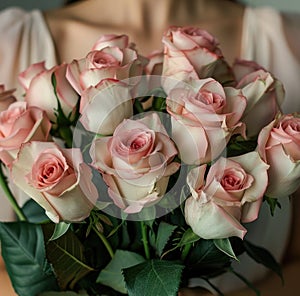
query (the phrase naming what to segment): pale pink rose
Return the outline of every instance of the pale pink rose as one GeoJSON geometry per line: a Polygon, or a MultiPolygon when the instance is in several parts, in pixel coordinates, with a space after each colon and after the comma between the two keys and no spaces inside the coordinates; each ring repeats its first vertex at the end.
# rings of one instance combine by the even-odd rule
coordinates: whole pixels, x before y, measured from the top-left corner
{"type": "Polygon", "coordinates": [[[67,78],[76,91],[80,94],[86,89],[91,86],[96,86],[101,80],[109,78],[124,80],[136,76],[140,76],[142,73],[142,62],[136,51],[128,47],[120,48],[116,46],[106,47],[99,50],[94,50],[88,53],[86,57],[81,59],[72,61],[67,70],[67,78]]]}
{"type": "Polygon", "coordinates": [[[94,141],[91,149],[92,165],[101,172],[104,180],[108,186],[108,194],[116,205],[127,213],[135,213],[140,212],[143,208],[157,203],[163,198],[168,184],[169,176],[175,173],[179,169],[179,164],[173,161],[177,151],[173,143],[170,139],[157,114],[153,113],[143,118],[136,120],[125,119],[116,129],[112,137],[99,138],[94,141]]]}
{"type": "Polygon", "coordinates": [[[92,175],[91,168],[83,162],[82,156],[79,149],[63,149],[52,142],[33,142],[24,144],[21,148],[17,158],[12,167],[12,178],[15,184],[20,187],[23,191],[45,209],[47,215],[53,222],[66,221],[72,222],[81,221],[88,217],[96,202],[98,196],[96,188],[92,182],[92,175]]]}
{"type": "Polygon", "coordinates": [[[106,47],[117,47],[123,49],[129,47],[129,38],[127,35],[121,34],[123,35],[109,34],[104,34],[106,35],[102,35],[95,43],[92,48],[92,51],[96,50],[100,50],[106,47]]]}
{"type": "Polygon", "coordinates": [[[146,75],[161,75],[162,73],[164,56],[164,52],[162,50],[158,50],[153,52],[148,56],[147,55],[148,61],[148,62],[144,68],[144,71],[146,75]]]}
{"type": "Polygon", "coordinates": [[[263,127],[271,122],[279,111],[285,95],[283,86],[281,82],[255,62],[243,60],[236,60],[233,66],[233,70],[237,81],[236,88],[241,89],[244,95],[247,99],[247,105],[242,121],[246,123],[247,131],[248,137],[257,136],[260,131],[263,127]]]}
{"type": "Polygon", "coordinates": [[[130,87],[124,83],[114,79],[104,79],[95,87],[92,86],[85,90],[82,94],[80,105],[80,111],[81,115],[80,120],[86,130],[103,135],[112,135],[116,127],[126,118],[130,118],[133,114],[133,100],[130,93],[130,87]]]}
{"type": "Polygon", "coordinates": [[[47,69],[45,66],[45,61],[40,62],[36,63],[35,63],[31,65],[24,71],[19,74],[18,78],[20,83],[26,92],[28,91],[30,84],[33,78],[37,76],[39,74],[43,72],[47,71],[47,69]]]}
{"type": "Polygon", "coordinates": [[[5,86],[4,85],[0,85],[0,112],[4,111],[5,110],[9,107],[9,105],[16,101],[16,99],[14,95],[13,94],[15,91],[15,89],[5,90],[5,86]]]}
{"type": "Polygon", "coordinates": [[[8,109],[0,113],[0,159],[9,167],[16,156],[22,143],[35,140],[40,141],[47,141],[51,127],[51,124],[45,112],[37,107],[31,107],[25,102],[13,102],[8,108],[8,109]]]}
{"type": "Polygon", "coordinates": [[[210,168],[206,177],[207,164],[195,168],[190,171],[187,178],[187,182],[191,192],[191,196],[185,201],[185,217],[186,221],[191,227],[194,233],[205,239],[216,239],[227,238],[233,236],[243,238],[247,231],[241,223],[253,222],[257,218],[262,203],[263,197],[268,181],[267,171],[268,165],[262,161],[257,152],[251,152],[240,156],[229,158],[220,158],[210,168]]]}
{"type": "Polygon", "coordinates": [[[60,105],[62,111],[66,117],[72,119],[76,110],[79,98],[78,94],[74,90],[65,77],[67,64],[63,64],[47,69],[42,70],[42,64],[33,65],[20,75],[29,78],[25,85],[27,85],[25,99],[30,106],[36,106],[46,111],[48,116],[52,122],[57,122],[57,111],[60,105]],[[56,89],[54,89],[53,82],[53,77],[55,77],[56,85],[56,89]]]}
{"type": "Polygon", "coordinates": [[[286,197],[295,192],[300,185],[300,114],[280,115],[260,132],[258,139],[258,150],[261,156],[270,166],[268,173],[269,175],[269,184],[266,193],[267,197],[277,198],[286,197]]]}
{"type": "Polygon", "coordinates": [[[240,91],[230,87],[223,88],[221,84],[213,79],[194,80],[188,85],[179,86],[171,90],[166,100],[168,113],[171,115],[172,129],[172,138],[175,142],[178,148],[181,160],[188,164],[201,164],[209,162],[219,156],[226,146],[230,138],[233,134],[240,133],[244,135],[245,126],[240,121],[246,106],[246,100],[240,91]]]}
{"type": "Polygon", "coordinates": [[[219,46],[218,40],[206,31],[195,27],[171,27],[164,35],[162,40],[164,44],[164,50],[163,77],[170,77],[182,81],[188,81],[190,78],[195,79],[212,77],[223,83],[227,83],[233,80],[233,76],[230,68],[224,58],[219,46]]]}

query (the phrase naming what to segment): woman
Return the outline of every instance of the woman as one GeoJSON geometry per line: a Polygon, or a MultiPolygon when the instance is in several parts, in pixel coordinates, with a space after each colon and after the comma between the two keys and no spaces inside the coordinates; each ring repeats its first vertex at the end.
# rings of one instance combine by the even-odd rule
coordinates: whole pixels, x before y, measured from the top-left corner
{"type": "MultiPolygon", "coordinates": [[[[270,9],[254,10],[232,1],[208,0],[165,0],[161,1],[143,0],[117,0],[113,1],[105,0],[88,0],[79,2],[59,9],[43,13],[36,11],[29,14],[19,10],[10,10],[3,12],[0,18],[0,36],[2,44],[0,48],[0,83],[4,83],[8,88],[17,87],[16,75],[34,62],[46,60],[48,66],[63,62],[69,62],[73,59],[85,56],[100,35],[109,33],[129,35],[130,39],[135,42],[140,53],[146,55],[162,47],[161,38],[164,31],[171,25],[189,25],[204,28],[218,38],[225,57],[230,63],[237,57],[254,60],[275,74],[278,78],[282,80],[287,90],[287,99],[283,106],[285,112],[300,111],[300,100],[297,96],[300,92],[300,53],[299,18],[291,16],[280,16],[277,12],[270,9]]],[[[296,234],[300,227],[300,215],[294,215],[293,229],[289,229],[290,208],[286,210],[287,219],[283,217],[285,226],[279,220],[276,225],[281,232],[282,237],[278,239],[278,259],[282,257],[283,251],[286,250],[284,273],[286,283],[284,289],[276,276],[270,275],[258,284],[258,288],[262,291],[262,295],[293,295],[294,291],[298,286],[295,276],[300,270],[300,242],[296,234]],[[291,237],[288,249],[284,249],[290,232],[291,237]]],[[[230,295],[251,295],[252,291],[247,289],[237,292],[230,292],[230,295]]],[[[198,290],[181,291],[182,295],[200,295],[198,290]]],[[[294,210],[300,207],[300,200],[295,199],[294,210]]]]}

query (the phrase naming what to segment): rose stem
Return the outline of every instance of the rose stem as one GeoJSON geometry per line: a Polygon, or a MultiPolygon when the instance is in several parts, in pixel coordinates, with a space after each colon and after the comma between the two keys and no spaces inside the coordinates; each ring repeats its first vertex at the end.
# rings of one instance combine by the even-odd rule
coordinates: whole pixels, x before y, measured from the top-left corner
{"type": "Polygon", "coordinates": [[[20,207],[17,202],[8,185],[6,179],[7,181],[6,177],[3,172],[2,167],[2,163],[0,163],[0,186],[1,186],[11,205],[13,209],[20,221],[27,221],[27,219],[25,215],[20,207]]]}
{"type": "Polygon", "coordinates": [[[104,235],[99,231],[98,230],[96,227],[96,226],[93,225],[92,227],[95,232],[101,240],[104,245],[106,248],[111,258],[115,257],[114,256],[114,253],[110,244],[104,235]]]}
{"type": "Polygon", "coordinates": [[[137,98],[134,102],[134,108],[136,109],[137,113],[143,113],[144,111],[143,107],[141,103],[137,98]]]}
{"type": "Polygon", "coordinates": [[[184,261],[185,261],[186,258],[191,248],[192,244],[190,243],[188,244],[186,244],[183,249],[181,256],[181,260],[184,261]]]}
{"type": "Polygon", "coordinates": [[[147,225],[143,222],[145,221],[141,221],[140,225],[141,225],[142,236],[142,240],[144,247],[145,255],[147,260],[148,259],[149,261],[150,257],[150,252],[148,243],[147,230],[147,225]]]}

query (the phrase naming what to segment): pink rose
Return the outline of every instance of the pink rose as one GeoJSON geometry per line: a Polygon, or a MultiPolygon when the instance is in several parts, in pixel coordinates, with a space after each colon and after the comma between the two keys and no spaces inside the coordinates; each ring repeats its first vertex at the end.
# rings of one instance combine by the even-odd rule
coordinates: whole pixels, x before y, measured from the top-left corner
{"type": "Polygon", "coordinates": [[[96,50],[100,50],[106,47],[117,47],[123,49],[129,47],[129,39],[127,35],[125,35],[105,34],[100,37],[93,46],[92,49],[92,51],[96,50]]]}
{"type": "Polygon", "coordinates": [[[257,217],[261,206],[263,197],[268,181],[267,173],[268,165],[263,162],[256,151],[241,156],[229,158],[222,157],[215,162],[209,170],[206,179],[205,177],[207,166],[203,165],[195,168],[190,171],[188,175],[187,182],[191,192],[191,196],[185,201],[185,217],[186,221],[191,227],[194,233],[205,239],[216,239],[227,238],[233,236],[243,238],[247,230],[240,224],[254,221],[257,217]]]}
{"type": "Polygon", "coordinates": [[[270,73],[268,72],[255,62],[242,60],[236,60],[233,66],[233,70],[237,80],[236,88],[241,89],[244,95],[247,99],[247,105],[242,121],[246,123],[247,131],[248,137],[257,136],[260,131],[263,127],[271,122],[279,111],[284,98],[284,91],[282,83],[278,80],[270,73]]]}
{"type": "Polygon", "coordinates": [[[136,213],[141,211],[145,207],[153,205],[162,199],[165,193],[168,184],[169,176],[176,172],[179,167],[178,163],[173,162],[173,158],[178,153],[175,147],[161,123],[157,114],[153,113],[139,120],[124,120],[116,129],[112,137],[99,138],[93,142],[91,151],[92,165],[101,172],[104,180],[108,186],[108,192],[114,203],[126,213],[136,213]]]}
{"type": "Polygon", "coordinates": [[[23,84],[26,92],[25,99],[30,106],[36,106],[46,111],[48,116],[52,122],[56,122],[57,116],[58,104],[59,104],[65,116],[72,119],[72,115],[75,113],[77,104],[79,99],[78,95],[65,78],[67,65],[63,64],[55,66],[50,69],[45,69],[43,63],[39,63],[31,66],[19,76],[23,78],[23,84]],[[56,91],[54,88],[52,79],[55,77],[56,83],[56,91]]]}
{"type": "Polygon", "coordinates": [[[34,142],[24,144],[21,148],[17,158],[12,167],[12,177],[14,182],[18,186],[29,196],[42,206],[51,220],[56,223],[63,220],[73,222],[80,221],[89,216],[90,212],[93,208],[97,199],[97,191],[92,182],[92,175],[91,168],[83,162],[81,153],[79,149],[62,149],[53,142],[34,142]]]}
{"type": "Polygon", "coordinates": [[[162,73],[163,65],[164,55],[163,51],[158,50],[153,52],[146,58],[148,58],[148,62],[144,68],[146,75],[161,75],[162,73]]]}
{"type": "Polygon", "coordinates": [[[190,78],[195,79],[212,77],[221,82],[226,83],[234,79],[228,65],[225,61],[219,46],[218,40],[211,35],[207,31],[192,27],[171,27],[163,37],[164,49],[164,53],[163,76],[170,77],[182,81],[188,81],[190,78]]]}
{"type": "Polygon", "coordinates": [[[18,78],[20,83],[26,92],[28,91],[30,84],[33,78],[37,76],[39,74],[43,72],[47,71],[47,69],[45,66],[45,61],[40,62],[36,63],[35,63],[31,65],[24,71],[19,74],[18,78]]]}
{"type": "Polygon", "coordinates": [[[76,91],[80,94],[86,89],[91,86],[96,86],[101,80],[109,78],[124,80],[136,76],[140,76],[142,73],[142,63],[137,53],[134,49],[128,47],[122,48],[115,46],[110,46],[89,52],[85,58],[78,60],[73,60],[67,70],[67,78],[76,91]]]}
{"type": "Polygon", "coordinates": [[[267,197],[277,198],[286,197],[296,191],[300,183],[300,114],[290,115],[280,115],[260,132],[258,139],[258,150],[261,156],[270,166],[268,173],[269,175],[269,184],[266,193],[267,197]]]}
{"type": "Polygon", "coordinates": [[[10,105],[7,110],[0,112],[0,159],[8,166],[10,166],[12,162],[16,157],[16,155],[22,143],[35,140],[40,141],[47,141],[51,127],[51,124],[47,116],[44,111],[36,107],[28,107],[27,102],[15,102],[10,105]]]}
{"type": "Polygon", "coordinates": [[[81,116],[80,120],[86,130],[103,135],[111,135],[119,124],[126,118],[130,118],[133,114],[133,101],[131,97],[129,86],[124,83],[114,79],[104,79],[95,87],[92,86],[85,90],[82,94],[80,105],[80,110],[81,116]]]}
{"type": "Polygon", "coordinates": [[[188,164],[200,164],[208,162],[218,157],[223,151],[232,135],[238,133],[244,134],[244,130],[245,126],[240,121],[246,106],[246,100],[239,90],[229,87],[223,88],[220,83],[212,79],[194,80],[188,85],[179,86],[171,90],[166,100],[167,106],[167,111],[171,114],[172,130],[172,138],[175,142],[179,150],[180,157],[182,161],[188,164]]]}
{"type": "Polygon", "coordinates": [[[0,112],[4,111],[5,110],[9,107],[9,105],[16,101],[16,99],[14,95],[13,94],[15,90],[16,89],[6,90],[5,89],[4,85],[0,85],[0,112]]]}

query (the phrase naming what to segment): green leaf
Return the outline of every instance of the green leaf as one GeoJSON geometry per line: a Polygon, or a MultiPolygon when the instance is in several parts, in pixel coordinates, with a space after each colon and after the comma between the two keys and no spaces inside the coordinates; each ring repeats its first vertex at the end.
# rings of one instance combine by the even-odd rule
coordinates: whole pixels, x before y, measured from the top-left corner
{"type": "Polygon", "coordinates": [[[21,296],[29,296],[36,295],[46,290],[56,290],[58,289],[55,277],[50,265],[46,259],[43,233],[40,225],[21,222],[15,222],[11,223],[0,223],[0,235],[2,254],[9,275],[16,293],[21,296]]]}
{"type": "MultiPolygon", "coordinates": [[[[181,248],[192,244],[200,240],[200,237],[193,232],[191,228],[188,228],[183,234],[181,238],[177,244],[176,242],[176,245],[170,249],[165,251],[165,253],[161,255],[161,258],[168,254],[169,253],[177,249],[177,248],[181,248]]],[[[184,252],[187,256],[187,252],[186,254],[185,251],[187,251],[191,248],[189,247],[187,248],[186,248],[184,252]]],[[[185,258],[185,255],[183,255],[182,259],[185,258]]]]}
{"type": "Polygon", "coordinates": [[[123,275],[122,270],[138,264],[145,261],[144,257],[136,253],[122,250],[117,250],[113,258],[110,262],[100,273],[98,277],[96,282],[110,287],[114,289],[119,292],[126,294],[127,292],[123,275]]]}
{"type": "Polygon", "coordinates": [[[55,224],[55,226],[54,231],[52,235],[49,240],[52,241],[50,240],[55,240],[64,235],[68,230],[71,224],[69,223],[61,222],[57,224],[55,224]]]}
{"type": "Polygon", "coordinates": [[[155,111],[159,111],[161,112],[165,110],[166,108],[166,97],[154,97],[153,100],[152,106],[155,111]]]}
{"type": "Polygon", "coordinates": [[[145,295],[145,291],[147,291],[147,296],[177,296],[179,287],[181,281],[181,277],[184,266],[177,263],[171,261],[155,260],[150,260],[129,268],[123,269],[124,276],[128,291],[128,296],[136,296],[145,295]]]}
{"type": "Polygon", "coordinates": [[[279,199],[273,198],[269,198],[271,197],[264,196],[264,202],[265,200],[268,204],[270,208],[271,215],[274,216],[276,207],[280,208],[281,210],[281,205],[278,200],[279,199]]]}
{"type": "Polygon", "coordinates": [[[34,223],[43,223],[47,221],[49,221],[49,217],[45,214],[45,210],[36,202],[32,199],[31,199],[27,201],[22,208],[23,211],[29,222],[34,223]]]}
{"type": "Polygon", "coordinates": [[[276,261],[272,254],[267,250],[261,247],[256,246],[248,241],[244,240],[244,246],[246,251],[248,255],[258,263],[262,264],[266,267],[270,269],[274,272],[281,278],[282,282],[284,281],[280,264],[276,261]]]}
{"type": "Polygon", "coordinates": [[[230,257],[238,261],[238,260],[234,252],[229,239],[227,238],[223,239],[214,239],[213,241],[216,247],[221,251],[230,257]]]}
{"type": "Polygon", "coordinates": [[[172,234],[177,227],[178,226],[173,225],[163,222],[162,221],[159,225],[157,233],[156,243],[156,247],[158,255],[161,256],[164,249],[172,234]]]}
{"type": "Polygon", "coordinates": [[[186,259],[186,264],[188,267],[186,274],[190,277],[195,277],[195,275],[201,277],[212,277],[218,275],[223,272],[226,271],[231,264],[232,263],[232,259],[217,248],[212,240],[201,239],[195,243],[189,254],[186,259]]]}
{"type": "Polygon", "coordinates": [[[237,137],[232,137],[229,142],[226,149],[227,153],[227,157],[231,157],[236,156],[250,152],[255,150],[257,146],[257,140],[256,138],[252,138],[245,140],[243,137],[239,136],[235,136],[237,137]]]}
{"type": "Polygon", "coordinates": [[[191,228],[188,228],[184,233],[180,241],[178,246],[181,247],[187,244],[190,244],[198,241],[201,238],[198,235],[193,232],[191,228]]]}
{"type": "Polygon", "coordinates": [[[47,243],[46,246],[47,257],[49,261],[53,266],[55,272],[58,279],[58,282],[61,288],[65,290],[69,287],[72,289],[77,282],[86,275],[94,269],[90,267],[86,264],[84,254],[84,250],[82,244],[72,231],[68,231],[62,236],[55,240],[49,240],[53,232],[53,224],[47,224],[43,225],[43,229],[47,243]]]}

